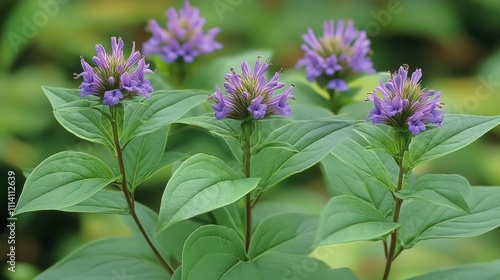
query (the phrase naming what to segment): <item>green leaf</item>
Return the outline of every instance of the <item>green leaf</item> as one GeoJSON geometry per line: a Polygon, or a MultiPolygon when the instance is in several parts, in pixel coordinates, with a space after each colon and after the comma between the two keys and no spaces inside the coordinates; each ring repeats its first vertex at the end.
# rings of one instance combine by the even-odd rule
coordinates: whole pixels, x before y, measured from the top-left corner
{"type": "Polygon", "coordinates": [[[215,157],[203,154],[197,154],[187,160],[177,169],[168,183],[162,197],[159,218],[158,233],[175,223],[195,216],[230,204],[238,200],[255,188],[259,182],[259,178],[247,178],[243,179],[235,173],[221,160],[215,157]]]}
{"type": "Polygon", "coordinates": [[[82,139],[92,142],[101,144],[111,150],[114,150],[114,145],[112,133],[112,127],[110,119],[105,116],[98,110],[95,107],[98,103],[83,99],[72,101],[72,102],[61,105],[54,110],[54,115],[58,122],[69,132],[82,139]]]}
{"type": "Polygon", "coordinates": [[[316,237],[316,245],[320,246],[344,243],[355,241],[380,239],[379,238],[385,235],[397,228],[399,224],[387,221],[383,214],[368,203],[357,197],[344,195],[331,198],[320,216],[320,220],[318,230],[316,237]]]}
{"type": "Polygon", "coordinates": [[[387,217],[393,210],[395,204],[390,191],[384,188],[379,187],[376,183],[371,180],[366,180],[364,176],[355,171],[346,164],[331,154],[328,154],[320,163],[321,169],[327,190],[330,196],[348,195],[355,196],[369,203],[387,217]]]}
{"type": "Polygon", "coordinates": [[[445,116],[442,128],[431,129],[420,134],[414,138],[410,144],[408,156],[405,163],[407,170],[412,169],[418,165],[431,160],[441,157],[458,150],[468,145],[496,126],[500,124],[500,116],[488,117],[484,116],[462,115],[450,115],[445,116]]]}
{"type": "Polygon", "coordinates": [[[191,234],[185,244],[183,252],[182,280],[216,280],[223,279],[227,280],[234,279],[246,279],[250,280],[263,279],[258,268],[254,264],[243,261],[246,259],[243,242],[234,231],[228,228],[216,225],[209,225],[201,227],[191,234]]]}
{"type": "Polygon", "coordinates": [[[128,206],[121,190],[113,190],[101,189],[89,198],[81,202],[71,206],[57,209],[61,211],[74,212],[88,212],[121,214],[125,214],[129,213],[128,206]]]}
{"type": "Polygon", "coordinates": [[[181,119],[176,122],[179,123],[199,127],[205,129],[213,135],[220,137],[224,140],[227,145],[236,159],[240,162],[243,155],[240,143],[238,139],[241,133],[241,129],[240,127],[241,121],[237,120],[230,119],[216,120],[212,113],[211,115],[204,115],[200,116],[181,119]]]}
{"type": "Polygon", "coordinates": [[[213,210],[210,214],[211,216],[212,214],[216,224],[227,227],[234,230],[238,234],[242,240],[244,237],[245,221],[245,217],[243,214],[243,207],[237,202],[236,202],[229,205],[213,210]]]}
{"type": "Polygon", "coordinates": [[[268,136],[264,143],[275,142],[285,142],[290,144],[292,148],[279,149],[276,147],[266,147],[261,150],[251,158],[251,172],[252,176],[261,178],[262,185],[268,190],[286,178],[292,175],[300,172],[310,167],[315,164],[328,154],[349,132],[348,127],[353,123],[334,117],[310,121],[294,121],[275,130],[268,136]]]}
{"type": "Polygon", "coordinates": [[[312,250],[312,245],[318,222],[318,218],[312,215],[297,213],[286,213],[272,216],[265,219],[256,227],[255,231],[252,235],[252,239],[248,253],[249,258],[253,260],[257,258],[264,253],[269,251],[290,254],[301,254],[305,256],[309,254],[312,250]]]}
{"type": "Polygon", "coordinates": [[[125,168],[127,179],[127,183],[130,190],[135,190],[136,187],[151,176],[157,171],[156,167],[162,158],[167,141],[167,137],[169,126],[167,126],[152,132],[152,133],[136,137],[130,141],[123,151],[124,166],[125,168]]]}
{"type": "Polygon", "coordinates": [[[440,206],[419,200],[415,200],[405,201],[402,206],[400,219],[401,225],[399,232],[399,237],[404,248],[412,248],[418,241],[429,239],[470,237],[482,234],[500,226],[500,187],[471,187],[473,199],[470,204],[471,214],[465,213],[461,210],[440,206]]]}
{"type": "Polygon", "coordinates": [[[381,187],[391,190],[395,189],[392,178],[386,166],[382,162],[375,152],[367,149],[350,139],[347,139],[332,150],[332,154],[354,170],[363,176],[364,180],[369,179],[373,181],[381,187]]]}
{"type": "Polygon", "coordinates": [[[475,279],[490,280],[500,279],[500,260],[490,262],[486,263],[481,263],[458,266],[437,271],[421,275],[414,277],[408,279],[410,280],[440,280],[444,279],[463,280],[475,279]]]}
{"type": "Polygon", "coordinates": [[[168,272],[161,266],[152,251],[143,238],[137,237],[114,237],[95,241],[87,244],[74,251],[34,279],[39,280],[47,280],[88,279],[143,279],[160,280],[170,279],[168,272]]]}
{"type": "Polygon", "coordinates": [[[308,256],[288,254],[273,252],[269,252],[264,254],[254,261],[262,275],[262,279],[288,279],[292,280],[301,279],[330,279],[357,280],[356,276],[348,268],[332,269],[320,260],[308,256]]]}
{"type": "Polygon", "coordinates": [[[392,138],[378,126],[370,124],[358,124],[353,130],[366,140],[370,145],[368,148],[385,152],[391,155],[397,155],[399,151],[396,143],[393,138],[392,138]]]}
{"type": "Polygon", "coordinates": [[[42,86],[42,89],[45,94],[49,100],[52,106],[52,109],[56,109],[56,108],[65,104],[68,103],[82,99],[80,95],[79,90],[75,89],[58,88],[42,86]]]}
{"type": "Polygon", "coordinates": [[[404,199],[411,198],[423,200],[434,204],[466,211],[470,213],[470,209],[469,204],[471,203],[472,197],[470,186],[468,182],[464,177],[457,175],[433,174],[428,174],[421,177],[413,184],[404,189],[397,195],[404,199]]]}
{"type": "Polygon", "coordinates": [[[132,104],[126,107],[124,129],[122,137],[122,143],[127,143],[134,137],[151,133],[155,130],[167,125],[180,118],[188,111],[198,105],[207,100],[209,92],[198,90],[161,90],[153,93],[150,99],[145,99],[141,102],[132,104]]]}
{"type": "Polygon", "coordinates": [[[102,161],[95,157],[81,152],[60,152],[48,158],[39,164],[33,171],[27,179],[22,193],[19,199],[16,209],[16,214],[32,211],[41,210],[57,210],[77,204],[89,198],[102,188],[116,180],[112,172],[102,161]]]}

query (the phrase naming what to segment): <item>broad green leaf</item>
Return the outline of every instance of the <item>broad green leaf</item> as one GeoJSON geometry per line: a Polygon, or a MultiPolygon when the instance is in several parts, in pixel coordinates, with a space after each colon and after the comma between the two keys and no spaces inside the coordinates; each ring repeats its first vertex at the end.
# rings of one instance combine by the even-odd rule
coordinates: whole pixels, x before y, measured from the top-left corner
{"type": "Polygon", "coordinates": [[[78,137],[85,140],[101,144],[111,150],[114,150],[114,144],[112,130],[111,120],[105,116],[96,108],[93,107],[99,103],[90,101],[85,99],[81,99],[64,104],[58,107],[54,111],[54,116],[63,127],[68,131],[78,137]]]}
{"type": "Polygon", "coordinates": [[[398,227],[399,224],[387,221],[386,217],[370,204],[359,198],[347,195],[332,197],[321,214],[316,239],[316,245],[320,246],[344,243],[355,241],[380,239],[380,237],[389,233],[398,227]]]}
{"type": "Polygon", "coordinates": [[[39,164],[33,171],[27,179],[22,193],[19,199],[16,209],[16,214],[39,210],[58,210],[75,205],[89,198],[101,189],[117,179],[112,172],[102,161],[95,157],[81,152],[60,152],[48,158],[39,164]]]}
{"type": "Polygon", "coordinates": [[[402,207],[400,219],[401,226],[399,230],[399,237],[404,248],[411,248],[419,241],[428,239],[451,238],[470,237],[482,234],[500,226],[500,187],[471,187],[473,200],[469,205],[471,210],[470,214],[463,211],[452,208],[440,206],[419,200],[415,200],[405,201],[402,207]]]}
{"type": "Polygon", "coordinates": [[[252,176],[261,178],[262,185],[268,190],[286,178],[292,175],[300,172],[314,165],[324,157],[349,133],[347,128],[353,123],[334,117],[310,121],[294,121],[273,131],[264,142],[286,142],[294,148],[279,149],[275,147],[265,148],[261,149],[258,153],[252,156],[251,163],[251,172],[252,176]]]}
{"type": "Polygon", "coordinates": [[[491,280],[500,279],[500,260],[496,260],[488,263],[480,263],[464,265],[440,270],[410,278],[407,280],[441,280],[445,279],[462,280],[478,279],[485,280],[491,280]]]}
{"type": "Polygon", "coordinates": [[[159,218],[158,233],[175,223],[195,216],[230,204],[238,200],[255,188],[259,182],[259,178],[248,178],[242,179],[221,160],[215,157],[202,154],[197,154],[187,160],[177,169],[168,183],[162,197],[159,218]]]}
{"type": "Polygon", "coordinates": [[[367,180],[364,176],[355,171],[346,164],[331,154],[328,154],[320,163],[321,169],[328,193],[331,197],[343,195],[350,195],[355,196],[369,203],[383,214],[386,216],[394,210],[394,201],[389,190],[379,187],[376,183],[371,180],[367,180]]]}
{"type": "Polygon", "coordinates": [[[134,137],[151,133],[155,130],[167,125],[180,118],[188,111],[206,100],[210,92],[198,90],[161,90],[153,93],[150,99],[144,99],[140,102],[128,106],[125,110],[125,118],[124,129],[122,137],[122,143],[127,143],[134,137]]]}
{"type": "Polygon", "coordinates": [[[240,237],[242,239],[244,238],[245,222],[245,217],[243,213],[243,207],[237,202],[228,205],[214,210],[209,214],[213,216],[216,224],[227,227],[234,230],[240,237]]]}
{"type": "Polygon", "coordinates": [[[123,157],[128,185],[129,189],[133,190],[141,183],[153,175],[155,171],[157,171],[156,167],[162,158],[166,145],[169,126],[166,126],[151,133],[136,137],[130,141],[123,151],[123,157]]]}
{"type": "Polygon", "coordinates": [[[226,227],[215,225],[208,225],[201,227],[190,235],[184,246],[183,252],[182,279],[187,280],[216,280],[223,279],[227,280],[234,279],[247,279],[249,280],[262,279],[259,269],[253,264],[245,261],[246,257],[242,241],[234,231],[226,227]]]}
{"type": "Polygon", "coordinates": [[[429,175],[424,175],[417,179],[415,183],[402,190],[398,195],[405,199],[410,198],[423,200],[434,204],[466,211],[467,212],[471,212],[469,205],[471,203],[472,197],[470,186],[468,182],[464,177],[457,175],[433,174],[427,174],[429,175]]]}
{"type": "Polygon", "coordinates": [[[116,237],[99,240],[89,243],[72,252],[70,254],[35,278],[37,280],[60,280],[95,279],[143,279],[160,280],[170,279],[170,275],[159,263],[152,251],[143,238],[137,237],[116,237]]]}
{"type": "Polygon", "coordinates": [[[128,206],[121,190],[113,190],[101,189],[89,198],[81,202],[74,205],[68,207],[64,207],[59,209],[60,211],[75,212],[88,212],[105,213],[124,214],[128,214],[128,206]]]}
{"type": "Polygon", "coordinates": [[[378,126],[369,124],[358,124],[353,130],[366,140],[369,144],[369,148],[373,150],[378,150],[393,155],[398,155],[398,148],[396,143],[393,138],[392,138],[378,126]]]}
{"type": "Polygon", "coordinates": [[[52,109],[56,109],[58,107],[63,105],[74,101],[81,100],[82,98],[80,95],[79,90],[75,89],[57,88],[51,87],[47,87],[43,86],[42,89],[45,94],[49,100],[52,106],[52,109]]]}
{"type": "Polygon", "coordinates": [[[312,245],[316,231],[318,222],[317,217],[311,215],[298,213],[288,213],[271,216],[265,219],[257,226],[253,234],[248,254],[249,258],[254,260],[264,253],[269,251],[290,254],[301,254],[305,256],[309,254],[312,250],[312,245]]]}
{"type": "Polygon", "coordinates": [[[267,252],[254,261],[262,275],[262,280],[273,279],[287,279],[291,280],[304,279],[318,280],[327,279],[357,280],[357,278],[350,269],[347,268],[333,269],[318,259],[302,255],[298,255],[273,252],[267,252]]]}
{"type": "Polygon", "coordinates": [[[443,156],[458,150],[468,145],[496,126],[500,124],[500,116],[488,117],[484,116],[462,115],[449,115],[445,116],[442,127],[428,130],[415,137],[410,144],[409,151],[405,164],[410,170],[420,164],[443,156]]]}
{"type": "Polygon", "coordinates": [[[368,179],[373,181],[381,187],[391,190],[395,189],[392,178],[386,166],[382,162],[375,152],[367,149],[350,139],[346,139],[332,150],[332,154],[354,170],[363,176],[364,180],[368,179]]]}

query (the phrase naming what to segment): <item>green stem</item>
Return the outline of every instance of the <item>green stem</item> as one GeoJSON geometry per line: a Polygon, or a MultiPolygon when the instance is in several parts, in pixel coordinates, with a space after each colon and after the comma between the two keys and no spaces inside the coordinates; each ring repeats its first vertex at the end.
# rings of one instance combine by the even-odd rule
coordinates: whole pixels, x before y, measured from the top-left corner
{"type": "MultiPolygon", "coordinates": [[[[252,213],[251,194],[250,192],[246,194],[246,202],[245,206],[246,218],[246,231],[245,248],[245,252],[248,252],[250,244],[252,231],[252,213]]],[[[251,148],[250,139],[249,135],[246,136],[244,147],[244,174],[246,178],[250,178],[250,170],[251,152],[251,148]]]]}
{"type": "MultiPolygon", "coordinates": [[[[391,268],[392,263],[397,256],[403,250],[400,250],[395,256],[395,252],[397,241],[398,229],[395,229],[391,234],[390,245],[388,253],[387,253],[385,270],[384,273],[383,280],[387,280],[389,276],[391,268]]],[[[398,192],[402,189],[404,177],[404,169],[402,163],[403,162],[402,157],[398,162],[399,169],[398,182],[396,192],[398,192]]],[[[398,224],[399,220],[400,212],[403,201],[400,199],[395,197],[395,205],[393,217],[393,222],[398,224]]]]}
{"type": "Polygon", "coordinates": [[[116,120],[116,112],[114,107],[110,105],[110,108],[112,119],[113,138],[116,151],[116,157],[122,179],[121,182],[121,188],[125,197],[129,210],[131,216],[138,227],[141,233],[153,251],[155,255],[158,259],[161,265],[173,276],[174,271],[172,267],[166,262],[154,245],[146,232],[137,215],[135,209],[133,194],[129,192],[127,186],[126,175],[123,158],[123,150],[119,143],[118,130],[116,120]]]}
{"type": "Polygon", "coordinates": [[[335,96],[336,98],[336,91],[334,90],[327,90],[329,94],[330,100],[331,109],[334,114],[338,114],[338,112],[340,108],[337,106],[335,96]]]}

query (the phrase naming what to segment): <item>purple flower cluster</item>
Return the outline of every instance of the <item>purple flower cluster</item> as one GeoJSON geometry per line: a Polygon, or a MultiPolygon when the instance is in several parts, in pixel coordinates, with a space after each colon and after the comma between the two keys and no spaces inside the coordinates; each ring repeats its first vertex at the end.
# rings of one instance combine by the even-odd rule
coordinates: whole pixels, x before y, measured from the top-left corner
{"type": "Polygon", "coordinates": [[[75,80],[83,76],[83,81],[79,88],[82,97],[90,94],[98,96],[103,99],[103,104],[112,106],[118,104],[121,99],[141,95],[149,98],[153,89],[150,85],[150,81],[144,78],[144,74],[151,71],[139,51],[135,51],[135,42],[129,57],[126,61],[123,54],[124,43],[121,38],[112,37],[111,42],[112,52],[107,54],[104,47],[100,44],[96,44],[96,51],[97,55],[92,58],[95,67],[90,66],[82,56],[81,61],[83,72],[79,74],[75,74],[75,80]],[[133,69],[136,64],[137,66],[133,69]]]}
{"type": "Polygon", "coordinates": [[[199,12],[198,8],[191,7],[188,0],[186,0],[184,8],[178,13],[172,6],[167,12],[168,23],[166,25],[167,29],[162,29],[156,20],[152,19],[149,21],[148,28],[152,32],[152,36],[148,41],[143,44],[143,51],[146,56],[158,54],[164,61],[171,63],[181,57],[183,61],[188,63],[193,62],[194,58],[203,53],[210,53],[217,49],[223,48],[221,44],[215,41],[215,37],[220,30],[219,28],[213,28],[208,30],[206,34],[203,33],[203,26],[205,23],[205,19],[199,16],[199,12]]]}
{"type": "Polygon", "coordinates": [[[277,114],[291,117],[291,110],[287,101],[289,98],[294,99],[292,92],[294,85],[292,84],[286,91],[273,97],[273,92],[278,89],[284,87],[285,83],[277,82],[282,72],[276,72],[268,82],[264,74],[268,70],[269,62],[261,62],[258,56],[253,72],[247,61],[243,61],[241,65],[242,70],[242,74],[238,74],[233,68],[230,68],[230,73],[225,74],[225,80],[224,87],[227,94],[223,95],[217,85],[214,93],[210,97],[217,102],[211,106],[215,112],[215,117],[220,120],[226,117],[233,119],[243,120],[251,117],[255,119],[263,118],[273,114],[277,114]]]}
{"type": "Polygon", "coordinates": [[[326,80],[326,88],[340,92],[348,90],[348,86],[344,79],[353,74],[362,72],[371,73],[375,72],[372,62],[369,56],[370,50],[370,42],[367,38],[366,32],[355,30],[352,21],[348,21],[346,25],[342,20],[337,21],[336,26],[333,20],[323,22],[323,36],[318,39],[311,28],[303,37],[305,44],[301,46],[305,52],[305,56],[297,62],[296,68],[305,67],[306,74],[306,78],[311,82],[319,78],[326,80]]]}
{"type": "Polygon", "coordinates": [[[432,90],[421,89],[420,80],[422,73],[420,69],[413,72],[410,79],[408,77],[408,64],[399,68],[398,72],[394,73],[386,83],[380,80],[380,84],[367,99],[374,102],[374,107],[366,118],[374,124],[384,123],[391,126],[399,128],[408,129],[415,136],[426,130],[426,124],[434,124],[440,126],[444,117],[442,109],[443,103],[439,102],[441,92],[436,92],[432,90]],[[382,93],[382,99],[377,95],[376,90],[382,93]]]}

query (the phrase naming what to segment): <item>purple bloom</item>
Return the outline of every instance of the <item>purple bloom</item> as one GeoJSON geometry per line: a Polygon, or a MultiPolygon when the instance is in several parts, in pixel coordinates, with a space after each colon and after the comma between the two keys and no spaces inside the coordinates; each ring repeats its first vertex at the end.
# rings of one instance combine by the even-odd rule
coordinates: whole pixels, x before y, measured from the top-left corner
{"type": "Polygon", "coordinates": [[[215,113],[215,117],[220,120],[226,117],[234,119],[243,120],[250,117],[256,119],[263,118],[273,114],[277,114],[290,117],[291,115],[291,110],[287,101],[289,99],[294,99],[292,92],[294,85],[289,88],[280,94],[273,96],[274,91],[284,87],[285,83],[277,82],[282,72],[276,72],[272,78],[268,81],[264,75],[268,68],[269,64],[267,61],[261,62],[259,56],[254,66],[253,73],[249,64],[244,60],[241,65],[242,74],[238,74],[233,68],[230,68],[230,73],[225,74],[225,80],[224,87],[226,92],[225,96],[221,93],[220,88],[216,85],[215,92],[209,96],[217,102],[211,106],[215,113]]]}
{"type": "Polygon", "coordinates": [[[203,53],[209,53],[222,48],[221,44],[215,41],[215,37],[220,30],[219,28],[209,29],[205,35],[202,28],[205,23],[205,19],[199,16],[199,12],[198,8],[191,7],[188,0],[178,14],[174,7],[170,7],[166,14],[168,21],[166,25],[167,29],[162,29],[155,19],[149,20],[148,28],[151,32],[152,36],[148,41],[143,44],[143,53],[148,56],[157,54],[165,61],[171,63],[182,57],[184,62],[189,63],[194,61],[194,58],[203,53]]]}
{"type": "Polygon", "coordinates": [[[118,104],[121,99],[141,95],[149,98],[153,89],[150,85],[150,81],[144,78],[145,72],[152,72],[139,52],[135,50],[135,42],[133,45],[131,54],[127,60],[123,54],[124,43],[121,38],[112,37],[111,42],[112,52],[107,54],[104,47],[100,44],[96,44],[96,51],[97,55],[92,58],[93,63],[97,66],[91,67],[82,56],[81,61],[83,72],[79,74],[74,74],[76,79],[83,77],[83,81],[79,88],[82,97],[90,94],[98,96],[103,99],[103,104],[112,106],[118,104]]]}
{"type": "Polygon", "coordinates": [[[305,56],[296,63],[297,68],[304,67],[306,72],[306,78],[311,82],[319,78],[326,81],[326,87],[338,92],[347,91],[348,87],[344,79],[353,74],[362,72],[367,73],[375,73],[371,60],[369,56],[370,50],[370,42],[367,38],[365,31],[359,31],[354,29],[352,21],[348,21],[346,26],[342,20],[337,21],[336,26],[334,20],[324,21],[323,28],[323,36],[318,39],[311,28],[303,37],[305,43],[301,46],[305,52],[305,56]]]}
{"type": "Polygon", "coordinates": [[[374,107],[370,112],[366,119],[371,120],[373,124],[384,123],[391,126],[410,130],[413,135],[415,136],[426,130],[426,124],[433,124],[441,126],[444,115],[442,109],[443,103],[439,102],[441,92],[435,93],[435,90],[428,90],[421,88],[420,81],[422,74],[420,69],[413,72],[411,78],[408,78],[408,64],[399,68],[398,72],[391,75],[391,78],[385,83],[380,79],[380,84],[367,99],[374,101],[374,107]],[[383,95],[381,100],[375,91],[378,91],[383,95]]]}

